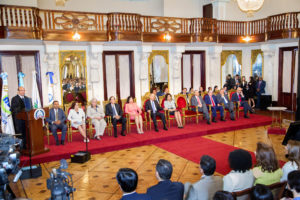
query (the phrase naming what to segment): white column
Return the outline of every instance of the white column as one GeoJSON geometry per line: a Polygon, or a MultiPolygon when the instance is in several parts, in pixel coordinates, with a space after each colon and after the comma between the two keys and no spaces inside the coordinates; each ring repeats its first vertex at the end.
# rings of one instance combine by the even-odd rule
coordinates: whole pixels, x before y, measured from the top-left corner
{"type": "Polygon", "coordinates": [[[206,90],[209,86],[213,87],[216,85],[218,85],[220,89],[223,85],[223,83],[221,83],[221,58],[222,46],[211,46],[213,47],[209,47],[208,54],[207,58],[209,62],[208,61],[209,65],[207,66],[206,67],[206,90]]]}
{"type": "Polygon", "coordinates": [[[101,102],[104,100],[104,92],[103,71],[103,64],[102,59],[103,47],[103,43],[91,42],[90,45],[90,64],[87,68],[87,73],[89,74],[88,85],[87,89],[88,87],[89,96],[88,94],[89,99],[87,100],[91,100],[93,98],[95,98],[101,102]]]}
{"type": "MultiPolygon", "coordinates": [[[[60,76],[59,63],[59,42],[44,42],[45,48],[45,54],[44,61],[47,65],[47,69],[45,70],[41,70],[42,76],[41,74],[42,79],[48,79],[47,75],[46,77],[46,72],[52,72],[54,73],[53,78],[54,84],[53,88],[54,92],[54,100],[58,100],[61,104],[62,103],[61,88],[60,76]]],[[[43,92],[44,101],[44,105],[48,105],[48,91],[44,91],[46,92],[43,92]]],[[[44,86],[44,89],[49,88],[46,86],[44,86]]],[[[48,85],[48,81],[47,82],[48,85]]]]}
{"type": "Polygon", "coordinates": [[[213,0],[212,5],[213,3],[213,18],[220,20],[225,20],[226,16],[226,7],[227,3],[231,0],[213,0]]]}
{"type": "Polygon", "coordinates": [[[185,50],[185,46],[176,46],[171,48],[171,53],[169,63],[169,72],[170,70],[169,78],[172,84],[172,86],[170,83],[170,87],[169,89],[171,94],[177,94],[181,92],[181,62],[182,54],[185,50]]]}
{"type": "Polygon", "coordinates": [[[278,97],[278,66],[274,66],[275,57],[275,53],[276,49],[275,45],[272,45],[265,44],[261,45],[261,50],[263,51],[264,57],[264,61],[263,78],[266,82],[266,89],[265,87],[266,94],[272,95],[272,101],[277,101],[278,97]]]}
{"type": "MultiPolygon", "coordinates": [[[[143,45],[139,47],[138,51],[139,61],[135,67],[137,69],[139,69],[139,77],[140,89],[138,92],[136,89],[136,96],[138,97],[143,96],[146,92],[150,92],[149,89],[149,79],[148,60],[149,56],[152,51],[152,45],[143,45]]],[[[140,105],[141,98],[137,98],[138,104],[140,105]]],[[[136,70],[135,70],[136,72],[138,71],[136,70]]]]}

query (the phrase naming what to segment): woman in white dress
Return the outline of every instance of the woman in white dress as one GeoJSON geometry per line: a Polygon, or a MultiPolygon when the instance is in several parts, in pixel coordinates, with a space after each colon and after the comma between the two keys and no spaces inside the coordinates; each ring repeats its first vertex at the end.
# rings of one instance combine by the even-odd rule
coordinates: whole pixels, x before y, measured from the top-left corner
{"type": "Polygon", "coordinates": [[[68,119],[71,123],[71,126],[79,130],[80,134],[84,137],[84,142],[89,142],[89,139],[87,138],[86,129],[85,118],[85,114],[82,108],[79,108],[79,103],[77,102],[73,102],[73,104],[72,104],[68,115],[68,119]]]}
{"type": "Polygon", "coordinates": [[[180,112],[176,109],[176,106],[174,100],[172,99],[172,95],[169,93],[168,92],[165,96],[164,107],[164,109],[169,111],[169,115],[173,115],[174,116],[178,126],[178,128],[183,128],[183,126],[180,112]]]}
{"type": "Polygon", "coordinates": [[[280,181],[287,181],[287,177],[289,173],[295,170],[299,170],[300,168],[300,142],[298,141],[293,140],[289,140],[287,146],[286,145],[287,153],[287,158],[289,161],[285,163],[285,164],[282,169],[283,171],[283,175],[280,181]]]}
{"type": "Polygon", "coordinates": [[[106,126],[107,125],[105,119],[104,120],[105,114],[102,107],[103,106],[97,105],[97,101],[94,97],[91,101],[91,105],[87,108],[87,115],[90,119],[91,117],[92,124],[94,125],[96,133],[95,132],[94,138],[98,140],[101,140],[100,136],[103,136],[106,126]]]}

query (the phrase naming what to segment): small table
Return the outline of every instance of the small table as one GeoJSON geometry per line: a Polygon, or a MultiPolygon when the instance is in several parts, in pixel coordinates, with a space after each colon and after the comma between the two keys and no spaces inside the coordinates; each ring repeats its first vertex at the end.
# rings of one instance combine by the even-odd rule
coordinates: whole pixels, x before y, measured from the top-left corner
{"type": "Polygon", "coordinates": [[[272,111],[272,123],[271,127],[276,127],[278,124],[281,130],[282,126],[281,112],[287,110],[287,108],[285,107],[267,107],[268,110],[272,111]],[[275,116],[275,112],[279,112],[279,122],[277,116],[275,116]]]}

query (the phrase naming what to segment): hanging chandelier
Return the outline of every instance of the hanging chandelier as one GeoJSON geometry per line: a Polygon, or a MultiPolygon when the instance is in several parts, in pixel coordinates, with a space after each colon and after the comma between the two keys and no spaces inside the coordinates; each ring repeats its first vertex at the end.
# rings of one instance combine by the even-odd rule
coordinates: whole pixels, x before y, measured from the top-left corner
{"type": "Polygon", "coordinates": [[[248,17],[253,17],[253,13],[259,10],[262,6],[264,2],[264,0],[236,0],[240,9],[244,12],[246,12],[248,17]]]}

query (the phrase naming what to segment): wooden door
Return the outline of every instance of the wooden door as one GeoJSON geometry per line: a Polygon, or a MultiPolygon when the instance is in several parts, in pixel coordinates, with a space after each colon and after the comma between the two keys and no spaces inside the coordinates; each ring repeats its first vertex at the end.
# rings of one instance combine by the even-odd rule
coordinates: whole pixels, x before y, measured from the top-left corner
{"type": "Polygon", "coordinates": [[[104,91],[104,99],[107,100],[112,96],[115,96],[121,104],[121,99],[125,99],[129,96],[135,97],[134,77],[134,73],[133,52],[131,51],[103,51],[103,69],[104,91]]]}
{"type": "Polygon", "coordinates": [[[203,18],[213,18],[213,5],[211,4],[206,4],[208,5],[204,5],[203,8],[203,18]]]}
{"type": "Polygon", "coordinates": [[[278,102],[280,106],[282,106],[286,107],[291,111],[295,111],[296,109],[296,100],[297,86],[297,82],[298,66],[298,53],[298,47],[288,47],[284,48],[280,48],[279,51],[279,57],[278,86],[278,102]]]}

